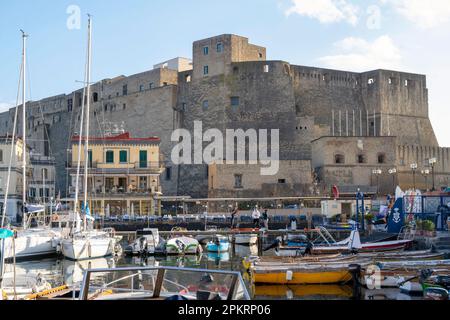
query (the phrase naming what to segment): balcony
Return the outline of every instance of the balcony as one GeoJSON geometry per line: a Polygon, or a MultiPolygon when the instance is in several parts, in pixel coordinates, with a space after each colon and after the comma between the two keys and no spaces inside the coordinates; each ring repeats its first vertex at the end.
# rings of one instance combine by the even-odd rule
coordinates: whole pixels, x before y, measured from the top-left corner
{"type": "MultiPolygon", "coordinates": [[[[147,197],[147,198],[156,193],[161,192],[161,187],[145,188],[134,188],[114,187],[110,188],[104,187],[99,187],[89,191],[89,198],[107,198],[111,197],[120,198],[132,198],[147,197]]],[[[74,196],[76,188],[72,186],[69,189],[69,193],[74,196]]],[[[79,190],[79,195],[83,194],[84,191],[81,187],[79,190]]]]}
{"type": "MultiPolygon", "coordinates": [[[[153,162],[142,162],[120,163],[93,162],[89,165],[89,174],[104,173],[116,174],[149,173],[161,173],[163,169],[163,163],[158,161],[153,162]]],[[[76,173],[78,162],[73,162],[71,163],[67,163],[67,169],[71,173],[76,173]]],[[[85,165],[83,161],[80,166],[81,170],[82,169],[80,173],[83,174],[85,165]]]]}

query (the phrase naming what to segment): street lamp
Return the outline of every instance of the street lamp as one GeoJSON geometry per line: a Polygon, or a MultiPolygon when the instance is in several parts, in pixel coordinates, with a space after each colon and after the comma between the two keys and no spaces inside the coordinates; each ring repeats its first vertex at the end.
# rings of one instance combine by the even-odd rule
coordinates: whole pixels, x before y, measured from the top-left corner
{"type": "Polygon", "coordinates": [[[394,194],[395,192],[395,176],[397,172],[397,170],[398,169],[394,168],[392,169],[391,169],[388,171],[390,175],[392,175],[393,180],[393,184],[394,194]]]}
{"type": "Polygon", "coordinates": [[[374,169],[372,172],[372,174],[376,176],[377,180],[377,197],[379,194],[379,177],[382,173],[382,170],[380,169],[374,169]]]}
{"type": "Polygon", "coordinates": [[[435,173],[434,169],[436,162],[437,164],[437,159],[435,158],[430,158],[429,161],[429,163],[432,169],[432,182],[433,184],[431,192],[432,191],[436,191],[435,186],[435,173]]]}
{"type": "Polygon", "coordinates": [[[410,165],[411,171],[412,169],[413,179],[413,185],[414,191],[416,190],[416,186],[415,177],[416,171],[418,168],[418,167],[417,163],[413,163],[410,165]]]}
{"type": "Polygon", "coordinates": [[[425,179],[425,190],[428,191],[428,175],[430,174],[430,170],[428,169],[424,169],[426,170],[422,170],[421,173],[422,175],[425,179]]]}

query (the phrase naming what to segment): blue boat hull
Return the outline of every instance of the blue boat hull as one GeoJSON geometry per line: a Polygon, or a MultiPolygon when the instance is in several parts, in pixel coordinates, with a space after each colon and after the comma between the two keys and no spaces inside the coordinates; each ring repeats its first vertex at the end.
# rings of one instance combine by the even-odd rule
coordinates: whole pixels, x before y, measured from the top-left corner
{"type": "Polygon", "coordinates": [[[214,243],[209,243],[206,248],[208,252],[225,252],[229,251],[229,243],[222,243],[218,245],[214,243]]]}

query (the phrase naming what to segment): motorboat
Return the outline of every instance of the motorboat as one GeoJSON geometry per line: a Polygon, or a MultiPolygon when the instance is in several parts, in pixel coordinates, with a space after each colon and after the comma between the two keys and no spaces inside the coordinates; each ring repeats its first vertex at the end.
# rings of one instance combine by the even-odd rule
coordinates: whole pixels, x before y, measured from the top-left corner
{"type": "Polygon", "coordinates": [[[137,231],[137,239],[129,245],[124,249],[125,254],[131,256],[140,256],[153,255],[156,253],[157,249],[160,244],[160,238],[158,229],[149,228],[145,228],[145,229],[137,231]]]}
{"type": "Polygon", "coordinates": [[[206,247],[207,251],[210,252],[228,252],[230,247],[230,244],[228,238],[224,236],[218,235],[216,235],[213,239],[213,240],[208,243],[206,247]]]}
{"type": "Polygon", "coordinates": [[[171,300],[175,301],[186,300],[251,300],[240,272],[232,271],[170,267],[133,267],[131,268],[101,269],[91,269],[86,271],[79,295],[79,300],[107,300],[111,301],[120,300],[171,300]],[[103,280],[100,284],[97,275],[101,275],[103,280]]]}
{"type": "Polygon", "coordinates": [[[157,250],[157,253],[167,255],[195,255],[202,254],[203,250],[199,242],[195,239],[191,237],[183,236],[178,237],[174,237],[166,241],[163,241],[157,250]]]}
{"type": "Polygon", "coordinates": [[[275,254],[278,256],[298,256],[306,253],[315,255],[352,252],[356,252],[360,253],[369,252],[401,251],[402,251],[412,244],[413,240],[408,239],[406,240],[399,240],[375,242],[361,243],[358,230],[353,230],[348,238],[342,241],[338,242],[333,239],[327,238],[325,243],[315,244],[305,237],[304,243],[295,242],[284,245],[279,241],[275,249],[275,254]]]}

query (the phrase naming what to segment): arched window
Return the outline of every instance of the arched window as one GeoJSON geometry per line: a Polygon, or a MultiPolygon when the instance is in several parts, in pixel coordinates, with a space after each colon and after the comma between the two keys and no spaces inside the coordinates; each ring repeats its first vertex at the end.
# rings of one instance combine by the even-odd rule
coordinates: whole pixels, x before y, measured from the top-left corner
{"type": "Polygon", "coordinates": [[[93,94],[93,100],[94,102],[98,102],[98,94],[99,93],[95,92],[93,94]]]}
{"type": "Polygon", "coordinates": [[[335,157],[335,164],[345,164],[345,159],[344,155],[340,154],[336,154],[335,157]]]}
{"type": "Polygon", "coordinates": [[[363,154],[359,154],[357,157],[357,163],[359,164],[363,164],[367,162],[366,160],[366,156],[363,154]]]}
{"type": "Polygon", "coordinates": [[[383,153],[379,153],[377,157],[378,161],[378,164],[382,164],[386,163],[386,155],[383,153]]]}

